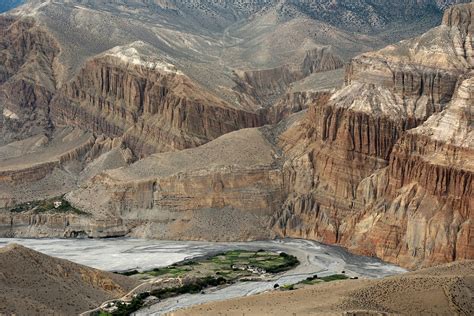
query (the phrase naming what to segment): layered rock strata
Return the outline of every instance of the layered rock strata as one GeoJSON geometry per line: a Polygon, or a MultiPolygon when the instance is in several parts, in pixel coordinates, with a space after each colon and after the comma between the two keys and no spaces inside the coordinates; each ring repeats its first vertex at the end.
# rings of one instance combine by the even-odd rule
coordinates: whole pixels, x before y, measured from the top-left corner
{"type": "Polygon", "coordinates": [[[134,164],[127,168],[113,170],[97,176],[80,189],[68,195],[68,200],[80,209],[93,209],[95,217],[108,218],[121,218],[129,225],[132,236],[181,239],[244,240],[259,238],[268,238],[271,234],[265,228],[271,216],[279,207],[283,200],[281,179],[276,158],[276,150],[268,141],[263,132],[257,129],[244,129],[221,137],[203,146],[178,152],[166,153],[153,155],[134,164]]]}
{"type": "Polygon", "coordinates": [[[79,183],[106,169],[121,167],[132,161],[133,157],[130,151],[122,147],[121,141],[115,141],[103,137],[96,137],[90,133],[70,127],[56,130],[51,140],[47,136],[35,137],[16,142],[0,148],[0,208],[12,207],[16,204],[37,200],[44,198],[56,197],[76,188],[79,183]]]}
{"type": "Polygon", "coordinates": [[[233,88],[240,93],[244,94],[243,99],[250,99],[255,103],[270,107],[276,102],[280,96],[284,95],[292,83],[303,79],[314,73],[329,71],[342,68],[345,63],[327,47],[323,47],[307,51],[303,60],[297,65],[285,65],[275,68],[259,70],[235,70],[237,87],[233,88]]]}
{"type": "Polygon", "coordinates": [[[415,267],[469,258],[473,257],[472,220],[472,167],[469,161],[473,154],[472,129],[472,62],[467,48],[465,54],[459,54],[460,48],[465,46],[457,40],[472,37],[472,18],[473,4],[459,6],[446,12],[443,25],[416,39],[356,58],[348,69],[347,86],[334,94],[329,101],[312,106],[307,117],[300,125],[285,132],[280,140],[288,158],[284,168],[285,182],[289,196],[282,210],[274,217],[274,227],[280,235],[315,239],[341,244],[354,251],[375,256],[409,267],[415,267]],[[430,59],[426,58],[428,51],[436,52],[430,59]],[[406,73],[400,76],[397,69],[403,69],[406,73]]]}
{"type": "Polygon", "coordinates": [[[221,135],[241,128],[258,126],[263,123],[257,114],[240,109],[233,108],[195,84],[185,75],[173,66],[155,57],[151,47],[140,41],[129,46],[115,48],[88,62],[75,79],[64,86],[51,105],[53,119],[58,124],[72,124],[88,128],[97,133],[115,137],[123,136],[125,143],[140,157],[156,152],[184,149],[201,145],[221,135]]]}
{"type": "MultiPolygon", "coordinates": [[[[371,232],[356,233],[363,225],[357,223],[355,237],[349,239],[370,241],[373,245],[370,253],[407,265],[425,264],[474,258],[474,242],[472,222],[474,167],[472,160],[474,153],[474,137],[472,116],[474,109],[474,78],[471,74],[469,79],[462,81],[453,100],[444,111],[432,116],[422,125],[405,133],[397,143],[391,155],[388,167],[375,177],[379,181],[377,190],[384,193],[383,199],[365,194],[371,189],[364,188],[361,194],[365,198],[366,208],[373,209],[370,217],[379,216],[371,232]],[[380,244],[380,236],[384,236],[383,242],[380,244]]],[[[365,222],[368,216],[364,215],[361,222],[365,222]]]]}
{"type": "Polygon", "coordinates": [[[0,21],[0,134],[0,146],[12,141],[19,140],[41,133],[50,132],[52,128],[48,115],[48,108],[55,91],[54,66],[59,50],[56,42],[31,18],[19,19],[1,16],[0,21]]]}
{"type": "MultiPolygon", "coordinates": [[[[356,252],[375,256],[412,268],[473,257],[472,220],[472,97],[472,19],[474,7],[472,3],[447,10],[443,24],[421,36],[353,59],[347,69],[345,86],[337,91],[291,91],[268,113],[247,105],[275,97],[272,91],[284,92],[298,76],[289,66],[238,74],[243,104],[232,106],[197,84],[165,59],[153,54],[153,49],[140,42],[125,46],[119,46],[89,60],[79,75],[64,85],[51,103],[51,114],[55,124],[85,125],[96,132],[118,137],[138,155],[148,157],[123,168],[109,170],[107,161],[118,151],[93,157],[86,155],[80,161],[90,160],[92,166],[78,176],[85,182],[74,180],[81,187],[65,197],[76,207],[90,213],[89,219],[64,216],[39,217],[33,214],[2,220],[10,235],[47,234],[48,229],[59,235],[115,236],[121,234],[144,237],[184,239],[241,240],[288,236],[305,238],[340,244],[356,252]],[[267,120],[277,124],[271,127],[255,128],[229,132],[247,126],[259,126],[267,120]],[[191,149],[157,154],[150,153],[199,146],[191,149]],[[308,107],[307,111],[289,114],[308,107]]],[[[315,72],[321,65],[306,62],[304,71],[315,72]]],[[[69,171],[63,163],[61,171],[69,171]]]]}

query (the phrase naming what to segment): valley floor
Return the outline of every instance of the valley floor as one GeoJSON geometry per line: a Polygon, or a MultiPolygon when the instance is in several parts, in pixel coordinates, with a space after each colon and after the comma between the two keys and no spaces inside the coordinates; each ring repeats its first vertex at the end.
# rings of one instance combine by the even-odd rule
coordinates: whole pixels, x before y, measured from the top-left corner
{"type": "Polygon", "coordinates": [[[345,313],[349,315],[386,315],[391,314],[414,315],[473,315],[474,311],[473,295],[474,291],[474,261],[467,261],[421,270],[415,272],[374,280],[358,280],[342,281],[320,284],[293,291],[273,292],[203,305],[171,313],[172,316],[223,315],[229,316],[254,315],[338,315],[345,313]]]}
{"type": "MultiPolygon", "coordinates": [[[[275,283],[282,285],[297,283],[316,274],[321,277],[337,274],[343,271],[350,277],[371,278],[378,278],[406,272],[406,270],[373,258],[354,255],[339,247],[326,245],[306,240],[291,239],[267,241],[224,243],[171,241],[144,240],[124,238],[116,239],[0,239],[0,246],[8,243],[15,242],[47,254],[108,271],[121,271],[133,269],[148,270],[169,265],[186,259],[238,249],[253,250],[265,249],[271,251],[282,251],[297,257],[301,264],[294,269],[278,275],[269,281],[241,282],[224,288],[207,291],[205,295],[199,294],[189,294],[180,296],[176,298],[166,299],[146,309],[139,311],[137,315],[159,315],[195,305],[235,298],[261,293],[272,289],[275,283]]],[[[347,280],[351,282],[356,280],[347,280]]]]}

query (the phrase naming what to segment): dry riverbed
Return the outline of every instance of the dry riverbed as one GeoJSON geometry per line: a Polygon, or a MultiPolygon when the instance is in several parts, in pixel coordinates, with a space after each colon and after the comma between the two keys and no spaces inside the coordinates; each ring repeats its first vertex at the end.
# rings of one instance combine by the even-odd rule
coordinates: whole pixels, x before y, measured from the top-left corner
{"type": "Polygon", "coordinates": [[[293,269],[271,276],[269,280],[265,279],[249,282],[238,282],[224,286],[219,286],[207,289],[204,294],[184,294],[177,297],[165,299],[137,311],[135,315],[162,315],[180,309],[202,304],[243,297],[274,290],[275,282],[282,286],[298,283],[316,275],[319,279],[344,272],[346,276],[362,279],[384,277],[405,272],[406,270],[374,258],[359,256],[351,254],[342,248],[306,240],[292,239],[246,242],[219,243],[207,242],[143,240],[126,238],[104,239],[16,239],[0,239],[0,247],[9,243],[17,243],[46,254],[107,271],[148,271],[169,266],[176,263],[205,256],[211,257],[217,254],[235,250],[242,250],[256,252],[261,249],[270,252],[284,252],[298,258],[300,264],[293,269]]]}

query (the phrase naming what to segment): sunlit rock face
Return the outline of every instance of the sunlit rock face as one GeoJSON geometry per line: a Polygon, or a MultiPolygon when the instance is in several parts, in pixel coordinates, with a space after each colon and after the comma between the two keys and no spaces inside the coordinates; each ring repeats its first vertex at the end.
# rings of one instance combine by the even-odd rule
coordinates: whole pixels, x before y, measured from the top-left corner
{"type": "Polygon", "coordinates": [[[379,51],[356,57],[348,68],[345,87],[337,92],[327,101],[314,105],[301,125],[283,133],[282,144],[289,158],[285,168],[289,197],[284,208],[274,219],[275,229],[283,235],[304,237],[339,243],[355,251],[377,256],[408,267],[414,267],[470,258],[474,255],[471,235],[473,166],[471,162],[474,148],[472,126],[473,94],[472,53],[472,3],[448,10],[445,15],[443,25],[415,39],[402,42],[379,51]],[[434,51],[430,58],[426,58],[429,51],[434,51]]]}
{"type": "Polygon", "coordinates": [[[0,17],[0,234],[4,236],[108,237],[125,235],[173,239],[246,240],[288,236],[314,239],[340,244],[356,252],[374,255],[410,268],[472,257],[471,222],[472,146],[470,112],[473,58],[472,39],[472,3],[448,7],[456,1],[360,1],[350,6],[332,1],[142,1],[33,1],[0,17]],[[20,212],[9,212],[21,203],[63,196],[85,214],[20,212]],[[448,8],[442,19],[441,9],[448,8]]]}

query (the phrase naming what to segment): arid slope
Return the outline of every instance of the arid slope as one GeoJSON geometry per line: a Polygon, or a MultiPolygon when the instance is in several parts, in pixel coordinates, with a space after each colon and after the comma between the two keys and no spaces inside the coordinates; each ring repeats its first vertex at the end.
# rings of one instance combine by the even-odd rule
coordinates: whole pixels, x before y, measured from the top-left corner
{"type": "Polygon", "coordinates": [[[373,315],[399,314],[404,315],[434,314],[441,315],[471,315],[474,311],[474,304],[472,300],[474,293],[474,261],[466,261],[422,270],[415,272],[377,280],[348,280],[314,285],[293,291],[275,292],[198,306],[189,309],[170,313],[174,316],[196,315],[216,315],[239,316],[243,314],[248,315],[373,315]]]}
{"type": "Polygon", "coordinates": [[[12,244],[0,249],[0,314],[33,315],[74,315],[96,307],[106,300],[121,297],[137,285],[135,281],[127,277],[101,271],[45,255],[19,245],[12,244]]]}

